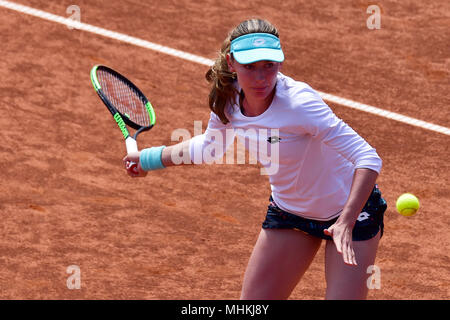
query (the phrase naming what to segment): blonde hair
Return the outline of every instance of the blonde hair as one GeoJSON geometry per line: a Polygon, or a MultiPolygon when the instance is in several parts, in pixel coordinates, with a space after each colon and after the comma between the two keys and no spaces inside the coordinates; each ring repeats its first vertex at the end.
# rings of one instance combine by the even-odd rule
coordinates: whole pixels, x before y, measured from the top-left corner
{"type": "Polygon", "coordinates": [[[226,57],[230,52],[231,41],[241,36],[252,33],[268,33],[279,37],[278,30],[268,21],[260,19],[251,19],[242,22],[230,32],[224,41],[218,56],[213,66],[207,71],[205,76],[207,81],[211,84],[211,89],[209,95],[209,107],[220,119],[226,125],[229,121],[224,112],[228,102],[234,104],[236,103],[235,98],[239,93],[235,87],[236,75],[229,71],[228,65],[226,57]]]}

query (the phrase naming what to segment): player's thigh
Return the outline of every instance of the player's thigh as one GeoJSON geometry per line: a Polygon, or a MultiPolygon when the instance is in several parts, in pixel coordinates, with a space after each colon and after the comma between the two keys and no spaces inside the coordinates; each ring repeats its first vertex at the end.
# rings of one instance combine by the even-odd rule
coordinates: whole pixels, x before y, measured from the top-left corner
{"type": "Polygon", "coordinates": [[[290,294],[302,276],[309,266],[320,246],[322,239],[308,235],[301,231],[290,229],[262,229],[260,233],[250,258],[244,277],[241,299],[286,299],[290,294]]]}
{"type": "Polygon", "coordinates": [[[326,299],[365,299],[368,292],[367,280],[370,276],[367,272],[367,268],[374,264],[380,236],[380,231],[378,234],[369,240],[361,241],[353,241],[353,246],[356,258],[357,266],[350,266],[345,264],[341,254],[337,252],[336,247],[333,241],[327,240],[325,248],[325,267],[327,286],[326,299]]]}

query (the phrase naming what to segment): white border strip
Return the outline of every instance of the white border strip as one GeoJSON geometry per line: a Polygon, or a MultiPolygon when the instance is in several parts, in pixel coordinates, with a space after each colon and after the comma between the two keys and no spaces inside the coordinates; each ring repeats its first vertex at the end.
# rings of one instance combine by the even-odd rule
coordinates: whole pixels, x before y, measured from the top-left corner
{"type": "Polygon", "coordinates": [[[360,103],[347,99],[338,97],[333,95],[317,91],[321,96],[325,100],[339,104],[348,107],[383,117],[404,123],[440,133],[447,135],[450,135],[450,129],[445,127],[434,124],[413,118],[396,113],[384,110],[373,106],[360,103]]]}
{"type": "MultiPolygon", "coordinates": [[[[117,40],[172,56],[211,67],[214,62],[213,60],[161,45],[137,38],[84,23],[36,9],[26,6],[7,1],[0,0],[0,7],[4,7],[16,11],[68,26],[77,29],[89,32],[113,39],[117,40]]],[[[332,102],[348,107],[373,114],[390,119],[446,135],[450,135],[450,129],[448,128],[392,112],[368,105],[318,91],[323,99],[332,102]]]]}
{"type": "Polygon", "coordinates": [[[7,1],[0,0],[0,6],[19,12],[23,13],[61,24],[77,29],[89,32],[113,39],[117,40],[138,46],[183,59],[205,65],[211,66],[215,61],[191,54],[168,47],[130,36],[91,25],[60,16],[26,6],[7,1]]]}

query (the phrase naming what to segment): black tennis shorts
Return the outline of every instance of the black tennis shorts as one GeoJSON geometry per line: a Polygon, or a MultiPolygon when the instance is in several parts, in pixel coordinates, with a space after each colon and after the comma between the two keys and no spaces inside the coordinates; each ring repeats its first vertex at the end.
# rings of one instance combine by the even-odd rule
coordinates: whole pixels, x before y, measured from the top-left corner
{"type": "MultiPolygon", "coordinates": [[[[270,202],[265,220],[261,227],[265,229],[298,229],[308,234],[328,240],[332,240],[332,237],[324,234],[324,229],[328,228],[335,223],[338,217],[328,221],[321,221],[303,218],[299,216],[286,212],[278,207],[270,196],[270,202]]],[[[380,238],[383,234],[384,224],[383,222],[384,214],[387,208],[387,203],[382,197],[381,192],[376,184],[373,190],[354,226],[352,237],[353,241],[362,241],[370,239],[375,236],[380,231],[381,233],[380,238]]]]}

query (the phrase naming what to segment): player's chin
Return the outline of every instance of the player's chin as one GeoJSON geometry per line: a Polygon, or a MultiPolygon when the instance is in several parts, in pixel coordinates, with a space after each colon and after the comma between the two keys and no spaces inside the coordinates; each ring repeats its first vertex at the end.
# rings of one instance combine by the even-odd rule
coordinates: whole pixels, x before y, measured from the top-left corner
{"type": "Polygon", "coordinates": [[[266,88],[251,88],[251,92],[254,97],[256,98],[263,99],[267,98],[267,97],[270,93],[270,91],[268,87],[264,87],[266,88]]]}
{"type": "Polygon", "coordinates": [[[257,88],[252,88],[250,91],[254,99],[261,100],[266,100],[271,97],[272,94],[274,89],[274,86],[265,86],[267,87],[257,88]]]}

